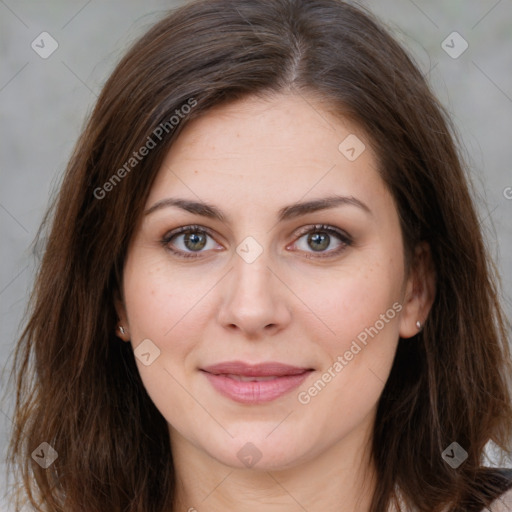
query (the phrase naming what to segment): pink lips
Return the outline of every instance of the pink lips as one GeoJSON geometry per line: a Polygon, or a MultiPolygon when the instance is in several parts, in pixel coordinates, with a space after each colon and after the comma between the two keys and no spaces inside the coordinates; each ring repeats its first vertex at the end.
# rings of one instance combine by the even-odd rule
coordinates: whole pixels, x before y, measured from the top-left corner
{"type": "Polygon", "coordinates": [[[263,363],[252,365],[239,361],[229,361],[206,367],[201,369],[212,385],[217,391],[235,401],[247,404],[254,404],[267,402],[275,399],[287,393],[298,386],[305,380],[313,369],[307,368],[301,368],[274,362],[263,363]]]}

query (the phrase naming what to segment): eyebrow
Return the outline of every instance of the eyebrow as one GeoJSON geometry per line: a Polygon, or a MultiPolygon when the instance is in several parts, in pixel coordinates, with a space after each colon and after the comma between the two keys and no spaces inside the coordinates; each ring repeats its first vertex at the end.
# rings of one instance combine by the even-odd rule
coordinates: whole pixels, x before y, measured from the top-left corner
{"type": "MultiPolygon", "coordinates": [[[[371,215],[373,215],[369,207],[357,198],[350,196],[333,195],[326,197],[312,200],[304,202],[296,203],[281,208],[278,213],[278,221],[284,221],[299,217],[309,213],[332,208],[339,206],[353,206],[358,208],[371,215]]],[[[202,201],[194,201],[178,198],[166,198],[157,202],[145,211],[143,215],[148,215],[158,210],[169,207],[177,207],[194,214],[221,221],[226,222],[227,218],[220,209],[213,205],[202,201]]]]}

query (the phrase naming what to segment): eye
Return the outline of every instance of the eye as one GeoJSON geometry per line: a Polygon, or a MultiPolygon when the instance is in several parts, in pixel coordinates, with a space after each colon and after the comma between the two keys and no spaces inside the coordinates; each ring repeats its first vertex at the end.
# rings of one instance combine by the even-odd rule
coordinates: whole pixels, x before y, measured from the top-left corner
{"type": "Polygon", "coordinates": [[[191,225],[181,227],[166,234],[161,241],[162,245],[178,257],[189,258],[198,258],[203,250],[210,250],[217,247],[213,240],[212,236],[208,230],[199,226],[191,225]]]}
{"type": "Polygon", "coordinates": [[[311,253],[305,258],[316,258],[331,257],[339,255],[346,247],[351,245],[353,242],[349,235],[338,229],[327,225],[317,225],[307,227],[299,233],[300,237],[295,243],[301,251],[311,253]],[[307,250],[312,248],[312,252],[307,250]],[[332,249],[327,251],[330,247],[332,249]]]}
{"type": "MultiPolygon", "coordinates": [[[[326,225],[317,225],[304,228],[299,234],[299,238],[294,245],[299,245],[298,249],[309,254],[305,258],[316,258],[333,257],[339,254],[345,249],[353,243],[349,235],[339,229],[326,225]],[[308,248],[313,250],[308,252],[308,248]]],[[[178,257],[187,258],[195,258],[200,257],[201,253],[208,250],[216,249],[217,247],[209,230],[203,227],[195,225],[191,225],[178,228],[166,234],[160,242],[165,248],[178,257]]]]}

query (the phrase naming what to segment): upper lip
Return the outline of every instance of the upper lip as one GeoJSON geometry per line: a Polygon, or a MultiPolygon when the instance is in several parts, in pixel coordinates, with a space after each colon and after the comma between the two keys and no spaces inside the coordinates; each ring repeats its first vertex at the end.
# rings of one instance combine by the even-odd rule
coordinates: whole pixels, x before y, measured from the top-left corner
{"type": "Polygon", "coordinates": [[[251,364],[240,361],[228,361],[201,368],[205,372],[218,375],[223,374],[228,374],[252,377],[279,376],[297,375],[313,369],[310,368],[293,366],[277,362],[268,362],[255,364],[251,364]]]}

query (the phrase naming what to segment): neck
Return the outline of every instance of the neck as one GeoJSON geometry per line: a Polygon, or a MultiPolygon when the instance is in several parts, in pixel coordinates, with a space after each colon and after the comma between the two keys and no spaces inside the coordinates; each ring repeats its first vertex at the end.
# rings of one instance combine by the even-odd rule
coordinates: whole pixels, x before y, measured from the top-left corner
{"type": "Polygon", "coordinates": [[[375,485],[375,474],[370,455],[369,444],[370,436],[358,433],[328,446],[323,452],[307,457],[287,469],[277,470],[234,468],[221,463],[187,441],[175,430],[171,429],[171,441],[176,478],[176,494],[172,512],[200,512],[204,510],[211,512],[259,512],[263,509],[267,512],[288,512],[292,510],[314,512],[368,512],[375,485]]]}

